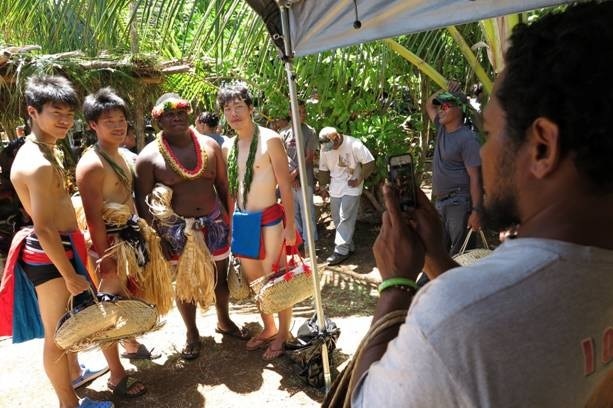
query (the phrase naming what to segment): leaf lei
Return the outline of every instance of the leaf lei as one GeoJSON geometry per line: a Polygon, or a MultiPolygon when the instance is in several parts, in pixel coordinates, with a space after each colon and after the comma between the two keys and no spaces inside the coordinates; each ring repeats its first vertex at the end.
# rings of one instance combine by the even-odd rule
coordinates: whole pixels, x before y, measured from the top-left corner
{"type": "MultiPolygon", "coordinates": [[[[258,125],[254,123],[255,131],[250,146],[246,166],[245,174],[243,180],[243,208],[246,208],[248,195],[253,178],[253,171],[259,136],[260,133],[258,125]]],[[[236,136],[233,146],[228,157],[228,172],[229,192],[235,199],[238,194],[238,187],[239,183],[238,176],[238,160],[237,160],[239,152],[238,143],[238,136],[236,136]]]]}
{"type": "Polygon", "coordinates": [[[42,154],[45,159],[49,161],[52,167],[60,177],[64,188],[66,188],[66,179],[67,175],[63,165],[64,156],[62,150],[56,144],[44,142],[37,139],[34,134],[30,134],[26,139],[37,145],[42,154]]]}
{"type": "MultiPolygon", "coordinates": [[[[121,166],[121,165],[116,162],[105,152],[104,152],[97,142],[94,148],[97,153],[109,164],[114,172],[120,180],[125,187],[129,190],[127,191],[132,191],[132,174],[128,175],[121,166]]],[[[131,168],[124,159],[124,162],[127,166],[129,170],[131,168]]]]}
{"type": "Polygon", "coordinates": [[[157,138],[160,153],[161,153],[165,161],[175,173],[185,180],[193,180],[202,176],[206,171],[208,164],[208,156],[204,148],[202,148],[195,133],[190,128],[190,133],[197,158],[197,162],[193,169],[188,169],[183,166],[175,155],[167,141],[163,136],[163,132],[160,132],[157,138]]]}

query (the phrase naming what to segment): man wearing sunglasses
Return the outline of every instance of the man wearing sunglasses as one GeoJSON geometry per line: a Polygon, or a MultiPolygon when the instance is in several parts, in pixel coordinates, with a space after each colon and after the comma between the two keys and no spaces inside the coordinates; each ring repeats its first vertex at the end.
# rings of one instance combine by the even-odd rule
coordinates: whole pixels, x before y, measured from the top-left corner
{"type": "Polygon", "coordinates": [[[466,97],[459,92],[459,84],[450,80],[449,91],[440,91],[432,95],[428,100],[426,107],[428,115],[435,125],[437,130],[432,171],[433,175],[432,183],[433,189],[432,193],[436,208],[441,218],[444,230],[445,245],[451,256],[459,251],[466,233],[467,226],[473,230],[479,230],[481,225],[479,213],[482,197],[482,188],[479,174],[481,162],[479,155],[480,144],[475,133],[468,127],[464,123],[468,107],[466,97]]]}

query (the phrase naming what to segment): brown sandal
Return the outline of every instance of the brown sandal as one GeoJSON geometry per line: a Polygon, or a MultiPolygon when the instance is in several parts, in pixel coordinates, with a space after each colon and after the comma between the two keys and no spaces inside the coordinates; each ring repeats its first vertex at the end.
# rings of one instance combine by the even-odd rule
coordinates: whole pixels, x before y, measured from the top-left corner
{"type": "Polygon", "coordinates": [[[198,341],[187,342],[180,354],[181,354],[181,357],[185,360],[193,360],[199,357],[201,350],[201,345],[200,340],[196,340],[198,341]]]}
{"type": "Polygon", "coordinates": [[[279,357],[281,357],[285,352],[285,348],[284,344],[282,345],[280,349],[272,349],[272,344],[268,346],[268,347],[262,356],[262,359],[266,361],[272,361],[279,357]]]}
{"type": "Polygon", "coordinates": [[[278,333],[275,333],[275,334],[267,338],[263,338],[259,336],[260,335],[251,338],[246,344],[246,349],[249,351],[254,351],[259,349],[271,342],[276,337],[278,333]]]}
{"type": "Polygon", "coordinates": [[[147,390],[142,382],[135,378],[130,376],[126,375],[115,386],[111,382],[107,382],[107,386],[112,392],[114,396],[118,397],[131,398],[135,398],[145,394],[147,390]],[[143,386],[141,390],[135,393],[130,393],[130,392],[134,386],[139,384],[143,386]]]}

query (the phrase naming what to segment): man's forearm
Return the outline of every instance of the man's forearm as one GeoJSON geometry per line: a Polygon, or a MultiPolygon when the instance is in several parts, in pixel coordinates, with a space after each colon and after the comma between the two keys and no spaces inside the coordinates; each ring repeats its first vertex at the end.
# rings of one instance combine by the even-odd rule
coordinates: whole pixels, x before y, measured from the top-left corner
{"type": "Polygon", "coordinates": [[[479,210],[481,207],[481,199],[482,195],[481,192],[481,188],[479,180],[474,180],[471,177],[470,182],[470,191],[471,199],[473,210],[479,210]]]}
{"type": "MultiPolygon", "coordinates": [[[[284,208],[286,214],[294,214],[294,207],[293,194],[289,183],[280,185],[279,184],[279,188],[281,199],[281,203],[284,208]]],[[[286,217],[285,223],[287,228],[295,228],[294,217],[286,217]]]]}
{"type": "Polygon", "coordinates": [[[469,184],[471,200],[473,209],[480,209],[481,205],[482,197],[482,190],[480,176],[480,167],[472,167],[467,170],[469,177],[469,184]]]}
{"type": "Polygon", "coordinates": [[[426,102],[425,106],[429,119],[433,122],[435,121],[436,113],[436,109],[433,102],[437,95],[444,91],[441,89],[430,96],[426,102]]]}
{"type": "Polygon", "coordinates": [[[452,259],[448,254],[443,254],[438,256],[434,256],[426,255],[424,267],[424,271],[430,280],[431,280],[451,269],[459,266],[459,264],[452,259]]]}
{"type": "Polygon", "coordinates": [[[371,161],[362,165],[362,179],[365,180],[372,174],[375,169],[375,161],[371,161]]]}
{"type": "MultiPolygon", "coordinates": [[[[378,335],[372,338],[365,346],[360,359],[356,363],[355,380],[359,379],[362,375],[372,364],[381,359],[388,347],[388,343],[397,337],[400,325],[399,323],[384,330],[378,335]]],[[[372,323],[373,325],[388,313],[399,310],[408,310],[413,296],[409,293],[397,287],[392,287],[383,291],[377,304],[372,323]]],[[[350,394],[354,391],[350,389],[350,394]]]]}
{"type": "Polygon", "coordinates": [[[147,204],[145,199],[146,195],[142,195],[137,191],[135,195],[136,200],[135,201],[137,211],[139,217],[143,219],[150,225],[152,225],[152,215],[147,204]]]}
{"type": "Polygon", "coordinates": [[[225,186],[223,183],[219,183],[215,185],[215,189],[217,193],[218,198],[221,204],[225,209],[228,214],[230,214],[230,199],[227,184],[225,186]]]}
{"type": "Polygon", "coordinates": [[[99,219],[100,220],[93,220],[90,222],[88,222],[88,228],[89,230],[93,248],[95,250],[99,257],[102,257],[105,253],[108,247],[107,235],[106,231],[106,227],[103,220],[99,219]]]}

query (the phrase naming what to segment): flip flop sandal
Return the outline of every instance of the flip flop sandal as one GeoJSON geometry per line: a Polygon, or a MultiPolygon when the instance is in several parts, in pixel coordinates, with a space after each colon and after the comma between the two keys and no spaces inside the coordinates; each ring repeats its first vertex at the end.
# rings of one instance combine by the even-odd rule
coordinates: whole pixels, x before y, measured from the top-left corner
{"type": "Polygon", "coordinates": [[[249,340],[251,336],[246,328],[239,328],[235,326],[233,329],[229,330],[223,330],[217,326],[215,330],[216,332],[225,336],[233,337],[242,340],[249,340]]]}
{"type": "Polygon", "coordinates": [[[271,344],[268,347],[262,356],[262,359],[266,361],[272,361],[279,357],[280,357],[285,354],[285,347],[283,344],[280,349],[273,349],[271,344]]]}
{"type": "Polygon", "coordinates": [[[93,400],[87,397],[82,398],[79,402],[78,408],[114,408],[114,404],[110,401],[101,401],[93,400]]]}
{"type": "Polygon", "coordinates": [[[253,337],[248,341],[246,345],[246,349],[249,351],[254,351],[259,349],[267,345],[276,337],[278,333],[275,334],[267,338],[263,338],[258,336],[253,337]]]}
{"type": "Polygon", "coordinates": [[[93,381],[97,378],[109,371],[109,367],[107,366],[97,370],[92,370],[83,365],[80,365],[81,371],[81,375],[72,381],[73,390],[79,388],[93,381]]]}
{"type": "Polygon", "coordinates": [[[114,396],[118,397],[131,398],[135,398],[145,394],[147,390],[142,382],[135,378],[128,375],[126,375],[118,384],[114,385],[109,382],[107,384],[108,389],[112,391],[114,396]],[[130,391],[136,384],[140,384],[144,387],[141,390],[135,393],[130,393],[130,391]]]}
{"type": "Polygon", "coordinates": [[[185,343],[186,344],[181,352],[181,357],[186,360],[193,360],[199,357],[201,349],[201,344],[199,340],[198,341],[185,343]]]}
{"type": "Polygon", "coordinates": [[[121,354],[122,358],[130,359],[134,359],[151,360],[161,357],[161,353],[154,353],[154,347],[149,351],[144,344],[140,344],[136,352],[125,352],[121,354]]]}

